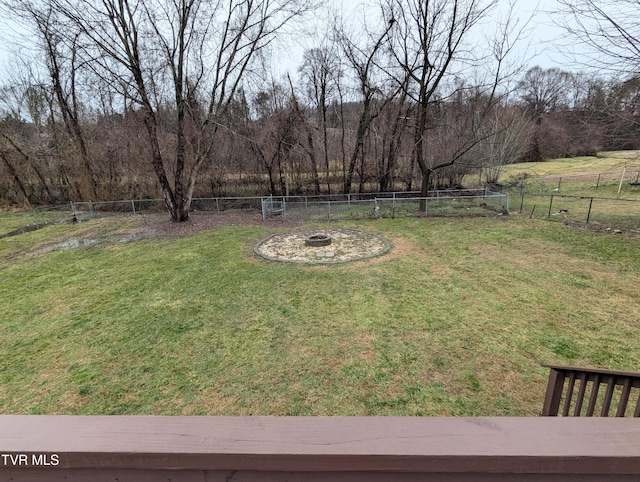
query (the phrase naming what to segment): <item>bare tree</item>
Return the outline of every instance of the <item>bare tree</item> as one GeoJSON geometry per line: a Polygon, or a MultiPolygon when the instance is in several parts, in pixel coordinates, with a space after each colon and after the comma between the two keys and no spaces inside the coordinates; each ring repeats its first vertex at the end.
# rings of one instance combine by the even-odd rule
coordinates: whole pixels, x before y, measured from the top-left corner
{"type": "Polygon", "coordinates": [[[518,89],[527,109],[531,115],[536,120],[546,113],[561,108],[567,107],[569,102],[569,97],[570,91],[573,85],[573,78],[570,73],[556,68],[543,69],[537,65],[527,71],[523,78],[518,85],[518,89]]]}
{"type": "Polygon", "coordinates": [[[571,73],[555,68],[546,69],[536,66],[527,71],[517,87],[521,97],[525,104],[525,108],[535,123],[535,130],[526,157],[528,161],[539,162],[544,160],[545,156],[541,147],[541,142],[543,118],[546,114],[568,107],[569,93],[574,81],[571,73]]]}
{"type": "MultiPolygon", "coordinates": [[[[480,63],[480,57],[470,44],[472,33],[498,4],[497,0],[385,0],[384,13],[388,22],[394,25],[391,47],[394,67],[390,67],[389,72],[396,77],[399,85],[403,84],[405,75],[410,76],[406,88],[407,95],[416,105],[416,116],[414,129],[415,159],[422,175],[421,196],[427,196],[431,174],[454,164],[464,158],[474,145],[481,140],[479,116],[472,118],[466,129],[466,138],[460,139],[455,149],[447,149],[446,157],[427,156],[430,144],[429,132],[439,126],[439,120],[433,113],[438,111],[437,106],[456,96],[459,88],[466,88],[465,84],[457,81],[469,67],[480,63]]],[[[504,20],[496,22],[497,30],[490,54],[496,67],[490,80],[483,84],[485,108],[477,113],[481,116],[490,112],[490,106],[498,100],[497,89],[503,78],[504,61],[522,32],[508,13],[504,20]]]]}
{"type": "Polygon", "coordinates": [[[272,41],[277,31],[286,23],[309,8],[309,3],[300,1],[234,0],[226,2],[209,2],[202,0],[104,0],[90,3],[78,0],[46,0],[66,22],[65,30],[57,33],[68,38],[77,37],[83,58],[95,74],[110,82],[111,87],[129,96],[142,112],[149,151],[149,159],[161,188],[165,203],[173,221],[187,221],[198,173],[204,162],[216,156],[216,134],[255,57],[272,41]],[[170,146],[161,138],[160,127],[168,121],[172,138],[170,146]],[[170,116],[163,115],[163,106],[171,106],[170,116]]]}
{"type": "Polygon", "coordinates": [[[307,91],[307,95],[312,101],[316,110],[323,142],[324,164],[326,171],[327,190],[331,194],[331,171],[329,157],[327,114],[332,96],[338,90],[341,76],[341,67],[335,51],[327,45],[306,50],[303,57],[303,63],[299,70],[307,91]]]}
{"type": "MultiPolygon", "coordinates": [[[[26,22],[34,28],[38,52],[42,55],[49,77],[47,83],[50,87],[68,138],[75,147],[80,169],[75,168],[76,178],[83,181],[78,183],[76,196],[82,199],[97,199],[97,184],[94,174],[85,134],[81,125],[80,112],[82,108],[80,97],[79,77],[78,40],[77,35],[61,35],[60,19],[52,5],[29,0],[3,0],[2,4],[11,9],[11,13],[26,22]]],[[[31,119],[38,127],[41,112],[31,119]]],[[[29,89],[26,94],[34,94],[43,89],[29,89]]],[[[31,102],[30,107],[30,114],[34,114],[34,108],[39,107],[31,102]]],[[[37,100],[36,97],[31,96],[31,100],[37,100]]]]}
{"type": "Polygon", "coordinates": [[[3,181],[4,186],[7,190],[2,197],[5,200],[10,200],[16,203],[30,205],[31,190],[28,181],[25,177],[25,170],[18,167],[21,163],[19,158],[15,159],[17,153],[22,160],[29,161],[28,155],[24,153],[7,131],[8,125],[12,121],[11,117],[5,117],[0,123],[0,162],[0,172],[4,171],[3,181]]]}
{"type": "Polygon", "coordinates": [[[519,108],[512,106],[501,106],[496,107],[490,116],[487,116],[483,129],[486,133],[482,142],[477,145],[476,159],[480,161],[481,170],[487,184],[497,184],[507,165],[512,163],[519,162],[526,149],[534,129],[531,122],[519,108]]]}
{"type": "Polygon", "coordinates": [[[378,158],[378,171],[377,175],[378,179],[379,189],[382,192],[393,189],[394,185],[394,178],[399,156],[402,151],[403,138],[407,133],[409,124],[409,120],[413,106],[406,102],[406,89],[400,89],[399,95],[388,104],[384,111],[385,116],[380,116],[384,122],[380,122],[382,133],[382,150],[381,154],[378,158]]]}
{"type": "Polygon", "coordinates": [[[397,91],[384,94],[379,75],[379,61],[388,40],[388,36],[393,26],[393,21],[389,21],[379,34],[368,34],[367,45],[360,45],[347,33],[347,29],[342,27],[336,28],[336,37],[346,59],[348,65],[355,75],[361,104],[361,110],[357,126],[355,143],[344,178],[343,193],[350,193],[358,158],[362,153],[372,121],[379,115],[383,107],[394,98],[397,91]]]}
{"type": "Polygon", "coordinates": [[[640,2],[636,0],[558,0],[560,8],[553,14],[557,24],[564,28],[569,35],[570,44],[564,46],[568,51],[581,54],[575,56],[583,58],[585,53],[589,59],[586,63],[591,67],[600,70],[605,69],[631,77],[640,75],[640,2]],[[587,50],[575,52],[575,40],[580,42],[582,48],[587,50]]]}

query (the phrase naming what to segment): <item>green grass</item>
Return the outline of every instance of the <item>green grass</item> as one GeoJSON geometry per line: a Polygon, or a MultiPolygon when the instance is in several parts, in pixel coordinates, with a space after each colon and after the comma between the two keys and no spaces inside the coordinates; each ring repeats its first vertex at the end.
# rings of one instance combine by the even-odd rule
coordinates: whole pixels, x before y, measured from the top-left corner
{"type": "Polygon", "coordinates": [[[586,157],[567,159],[559,159],[541,163],[525,163],[509,165],[501,179],[511,196],[511,210],[531,213],[534,209],[537,217],[546,217],[551,213],[550,220],[584,223],[588,220],[595,226],[614,229],[629,230],[640,230],[640,187],[629,184],[636,179],[639,168],[638,151],[600,153],[597,157],[586,157]],[[521,198],[521,180],[516,177],[524,171],[529,175],[524,182],[525,198],[521,198]],[[627,170],[622,185],[619,180],[626,165],[627,170]],[[590,215],[588,216],[591,198],[594,198],[590,215]],[[554,199],[549,213],[552,194],[554,199]]]}
{"type": "Polygon", "coordinates": [[[628,183],[636,181],[640,167],[640,153],[636,151],[623,151],[619,152],[603,152],[594,157],[583,157],[558,159],[537,163],[522,163],[507,165],[501,176],[500,181],[513,189],[514,194],[521,184],[519,177],[524,172],[528,176],[525,181],[526,191],[530,193],[555,193],[569,195],[636,199],[640,200],[640,186],[633,186],[628,183]],[[626,167],[625,177],[621,185],[620,179],[626,167]]]}
{"type": "Polygon", "coordinates": [[[0,235],[31,225],[39,225],[54,222],[62,219],[67,216],[71,215],[71,211],[61,210],[53,210],[39,209],[41,210],[23,211],[16,211],[0,212],[0,235]]]}
{"type": "Polygon", "coordinates": [[[155,238],[126,244],[108,243],[95,247],[37,254],[40,247],[71,237],[106,237],[133,227],[138,218],[122,217],[49,228],[0,241],[0,413],[98,414],[351,415],[539,415],[548,373],[539,364],[552,363],[629,370],[640,369],[640,334],[636,328],[640,313],[640,261],[636,239],[596,234],[524,217],[453,219],[393,219],[342,222],[340,226],[372,230],[386,235],[394,244],[390,254],[372,261],[324,267],[269,262],[253,256],[253,245],[274,230],[266,226],[224,227],[183,238],[155,238]]]}
{"type": "Polygon", "coordinates": [[[591,197],[563,197],[554,193],[553,201],[550,194],[544,195],[525,194],[523,200],[517,192],[511,197],[511,213],[517,213],[521,211],[524,216],[533,213],[533,217],[563,222],[574,222],[585,225],[588,217],[590,225],[594,228],[607,229],[618,229],[626,231],[640,231],[640,202],[631,202],[613,199],[601,199],[595,198],[591,204],[591,197]],[[588,212],[591,205],[591,213],[588,212]]]}

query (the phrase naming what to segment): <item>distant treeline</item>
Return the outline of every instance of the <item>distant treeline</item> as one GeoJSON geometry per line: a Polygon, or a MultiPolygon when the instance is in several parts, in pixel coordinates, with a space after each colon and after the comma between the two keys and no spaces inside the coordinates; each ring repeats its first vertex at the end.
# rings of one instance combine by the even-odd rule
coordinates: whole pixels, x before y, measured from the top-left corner
{"type": "MultiPolygon", "coordinates": [[[[363,101],[341,101],[335,94],[335,86],[326,85],[325,103],[311,102],[306,88],[315,80],[302,68],[298,87],[276,82],[251,96],[239,90],[214,136],[216,147],[203,164],[194,193],[196,197],[235,195],[294,194],[414,189],[420,185],[421,174],[415,162],[414,105],[406,99],[377,95],[367,101],[369,124],[362,130],[363,101]]],[[[143,114],[132,104],[119,113],[99,101],[76,107],[73,122],[63,112],[52,87],[45,85],[13,85],[2,88],[5,99],[13,96],[13,102],[6,102],[0,123],[0,200],[7,204],[51,204],[79,200],[104,200],[158,197],[161,188],[150,164],[143,114]]],[[[488,182],[496,182],[502,166],[507,163],[594,154],[600,150],[640,149],[640,79],[618,82],[550,69],[535,68],[523,75],[514,93],[491,106],[492,114],[483,117],[476,143],[455,163],[436,172],[430,180],[432,188],[459,187],[465,175],[481,172],[488,182]]],[[[448,157],[455,138],[470,128],[486,94],[469,89],[454,97],[432,102],[426,149],[432,162],[448,157]]],[[[162,151],[169,153],[175,151],[176,110],[167,105],[156,110],[162,151]]]]}

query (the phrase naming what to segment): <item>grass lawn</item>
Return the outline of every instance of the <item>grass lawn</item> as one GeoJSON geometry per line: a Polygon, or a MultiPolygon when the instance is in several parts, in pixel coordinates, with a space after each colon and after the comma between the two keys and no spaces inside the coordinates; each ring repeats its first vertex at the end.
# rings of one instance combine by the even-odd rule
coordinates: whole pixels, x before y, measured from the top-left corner
{"type": "Polygon", "coordinates": [[[636,170],[640,165],[640,151],[611,151],[599,153],[597,156],[590,156],[554,159],[549,161],[539,162],[520,163],[508,165],[502,175],[502,179],[506,179],[519,173],[526,172],[533,176],[541,176],[582,174],[616,172],[621,172],[624,168],[636,170]]]}
{"type": "Polygon", "coordinates": [[[163,235],[124,244],[112,240],[135,227],[142,217],[126,216],[47,228],[0,241],[0,413],[77,414],[350,415],[537,415],[541,410],[548,372],[539,364],[550,363],[640,371],[640,239],[592,233],[523,216],[459,219],[392,219],[344,222],[330,225],[371,230],[385,235],[394,245],[389,255],[369,261],[321,267],[269,262],[253,255],[254,243],[279,229],[266,225],[220,227],[181,237],[163,235]],[[48,251],[42,248],[72,237],[111,240],[88,248],[48,251]]]}
{"type": "Polygon", "coordinates": [[[635,151],[601,153],[596,157],[583,157],[568,159],[560,159],[539,163],[524,163],[508,165],[501,178],[511,196],[511,211],[534,212],[537,217],[547,217],[551,213],[551,219],[585,224],[588,219],[594,229],[615,229],[640,231],[640,186],[635,184],[640,172],[640,153],[635,151]],[[524,172],[530,176],[524,182],[524,199],[522,196],[521,181],[517,179],[518,174],[524,172]],[[625,176],[621,184],[620,179],[626,166],[625,176]],[[551,199],[552,194],[554,199],[552,204],[551,199]]]}
{"type": "Polygon", "coordinates": [[[640,151],[621,151],[619,152],[604,152],[592,157],[583,157],[559,159],[536,163],[522,163],[507,165],[499,180],[510,186],[513,194],[520,190],[518,176],[522,173],[527,173],[528,177],[525,183],[526,193],[554,193],[563,195],[629,199],[640,200],[640,186],[629,184],[638,181],[640,166],[640,151]],[[625,177],[621,185],[620,179],[626,167],[625,177]]]}
{"type": "Polygon", "coordinates": [[[0,211],[0,236],[9,232],[32,225],[39,225],[56,222],[72,214],[61,208],[57,210],[46,210],[46,209],[26,211],[12,211],[4,212],[0,211]]]}

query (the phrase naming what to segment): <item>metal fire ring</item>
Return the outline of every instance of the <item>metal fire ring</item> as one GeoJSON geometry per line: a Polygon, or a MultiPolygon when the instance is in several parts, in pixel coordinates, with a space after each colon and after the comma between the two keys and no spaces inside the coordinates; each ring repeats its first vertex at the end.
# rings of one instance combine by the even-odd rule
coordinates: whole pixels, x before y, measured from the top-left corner
{"type": "Polygon", "coordinates": [[[323,234],[315,234],[308,236],[305,240],[305,245],[312,247],[318,247],[327,246],[331,244],[332,239],[329,234],[321,233],[323,234]]]}

